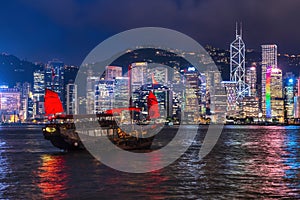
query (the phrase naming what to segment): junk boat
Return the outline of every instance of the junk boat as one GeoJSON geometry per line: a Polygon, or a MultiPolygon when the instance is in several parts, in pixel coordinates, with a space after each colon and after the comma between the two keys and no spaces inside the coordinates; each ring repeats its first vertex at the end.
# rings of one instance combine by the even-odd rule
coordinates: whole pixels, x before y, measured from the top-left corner
{"type": "MultiPolygon", "coordinates": [[[[133,125],[127,125],[131,127],[130,132],[125,132],[117,123],[115,119],[122,111],[126,110],[132,113],[135,112],[140,112],[140,108],[117,108],[109,110],[103,113],[82,115],[65,115],[62,104],[57,93],[49,89],[46,89],[45,94],[45,104],[44,102],[45,112],[48,117],[49,123],[42,129],[43,131],[44,138],[50,141],[57,148],[65,150],[85,150],[84,142],[80,136],[82,134],[89,137],[93,137],[97,140],[103,137],[108,137],[110,141],[118,147],[127,150],[140,150],[148,149],[151,147],[154,136],[147,137],[148,132],[155,130],[157,126],[153,121],[148,130],[143,128],[142,126],[133,125]]],[[[147,101],[149,117],[148,115],[148,122],[151,122],[151,120],[159,117],[158,103],[154,94],[150,91],[147,101]]]]}

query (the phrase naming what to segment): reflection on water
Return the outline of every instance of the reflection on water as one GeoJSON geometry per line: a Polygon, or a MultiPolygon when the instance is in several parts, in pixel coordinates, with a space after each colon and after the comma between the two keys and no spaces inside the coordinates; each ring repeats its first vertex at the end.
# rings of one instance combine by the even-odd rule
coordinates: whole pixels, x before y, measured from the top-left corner
{"type": "Polygon", "coordinates": [[[265,134],[260,135],[259,134],[255,145],[250,145],[245,148],[251,156],[250,158],[246,158],[244,159],[247,164],[245,168],[245,173],[260,178],[260,181],[253,182],[253,184],[247,184],[243,185],[244,189],[253,193],[253,194],[257,193],[262,196],[268,194],[274,197],[279,197],[283,196],[289,192],[284,180],[285,172],[288,168],[284,163],[284,157],[289,154],[284,150],[285,130],[278,131],[277,129],[266,129],[265,134]]]}
{"type": "MultiPolygon", "coordinates": [[[[131,174],[119,172],[103,165],[87,153],[61,153],[44,139],[40,130],[8,131],[0,131],[0,199],[74,199],[78,198],[93,199],[213,199],[267,198],[265,199],[276,198],[300,199],[300,127],[269,127],[247,126],[228,126],[223,132],[213,151],[203,159],[199,160],[198,153],[204,136],[197,135],[196,140],[186,153],[174,163],[161,170],[145,174],[131,174]]],[[[162,159],[161,155],[153,154],[151,165],[156,166],[162,159]]]]}
{"type": "Polygon", "coordinates": [[[288,186],[290,193],[294,193],[294,195],[299,197],[300,183],[300,159],[299,157],[300,153],[300,149],[299,130],[292,130],[288,135],[287,133],[286,139],[284,145],[284,149],[286,150],[287,154],[284,158],[284,163],[287,167],[284,178],[287,180],[291,180],[288,186]]]}
{"type": "Polygon", "coordinates": [[[5,142],[0,140],[0,198],[3,198],[5,190],[8,188],[8,185],[6,181],[8,175],[9,176],[10,171],[9,166],[9,164],[7,159],[3,154],[3,152],[6,146],[6,144],[5,142]]]}
{"type": "Polygon", "coordinates": [[[58,156],[50,155],[42,155],[41,160],[42,158],[42,164],[43,165],[38,168],[38,175],[40,179],[39,183],[36,185],[41,189],[43,196],[43,198],[52,198],[59,197],[64,198],[68,197],[68,195],[64,190],[68,189],[67,188],[67,184],[68,176],[66,170],[65,159],[62,155],[58,156]]]}

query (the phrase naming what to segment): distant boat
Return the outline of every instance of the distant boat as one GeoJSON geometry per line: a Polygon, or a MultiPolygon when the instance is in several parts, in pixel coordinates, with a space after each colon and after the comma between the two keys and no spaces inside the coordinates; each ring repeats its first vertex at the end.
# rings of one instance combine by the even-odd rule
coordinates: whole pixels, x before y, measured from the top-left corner
{"type": "MultiPolygon", "coordinates": [[[[115,108],[99,114],[79,115],[65,115],[62,104],[57,93],[46,88],[45,95],[45,112],[51,122],[42,128],[45,139],[50,140],[55,147],[65,150],[85,150],[84,143],[79,137],[78,133],[90,136],[99,136],[108,137],[111,141],[113,143],[119,147],[126,150],[148,149],[151,147],[154,136],[147,137],[147,130],[141,130],[137,129],[130,133],[127,133],[120,128],[114,118],[115,116],[120,114],[124,110],[132,112],[141,112],[141,109],[132,107],[128,108],[115,108]],[[101,129],[100,129],[87,125],[94,122],[97,123],[101,129]],[[77,120],[89,120],[82,123],[74,123],[75,118],[77,120]]],[[[154,94],[150,91],[147,102],[149,115],[148,121],[159,117],[158,103],[154,94]]],[[[151,127],[151,131],[156,127],[155,123],[151,127]]]]}

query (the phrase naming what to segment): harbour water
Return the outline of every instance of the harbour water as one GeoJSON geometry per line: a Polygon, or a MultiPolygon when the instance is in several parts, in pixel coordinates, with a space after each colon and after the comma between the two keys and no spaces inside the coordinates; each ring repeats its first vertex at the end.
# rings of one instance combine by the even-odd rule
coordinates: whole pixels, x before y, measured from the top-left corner
{"type": "Polygon", "coordinates": [[[200,147],[196,141],[186,153],[174,163],[167,167],[158,171],[144,174],[132,174],[120,172],[109,168],[99,162],[86,152],[64,153],[52,146],[49,141],[44,140],[41,130],[32,128],[18,129],[0,129],[0,199],[135,199],[202,199],[285,198],[300,199],[300,127],[286,126],[275,127],[269,126],[226,126],[217,144],[209,155],[199,161],[197,154],[200,147]]]}

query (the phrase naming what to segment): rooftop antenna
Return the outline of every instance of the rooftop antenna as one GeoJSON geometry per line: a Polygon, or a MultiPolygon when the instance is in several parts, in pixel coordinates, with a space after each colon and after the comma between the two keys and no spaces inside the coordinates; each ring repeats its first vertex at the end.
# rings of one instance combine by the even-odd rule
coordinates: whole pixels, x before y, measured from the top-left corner
{"type": "Polygon", "coordinates": [[[238,23],[236,21],[236,38],[238,35],[238,23]]]}
{"type": "Polygon", "coordinates": [[[242,22],[240,22],[240,34],[239,34],[242,38],[242,22]]]}

